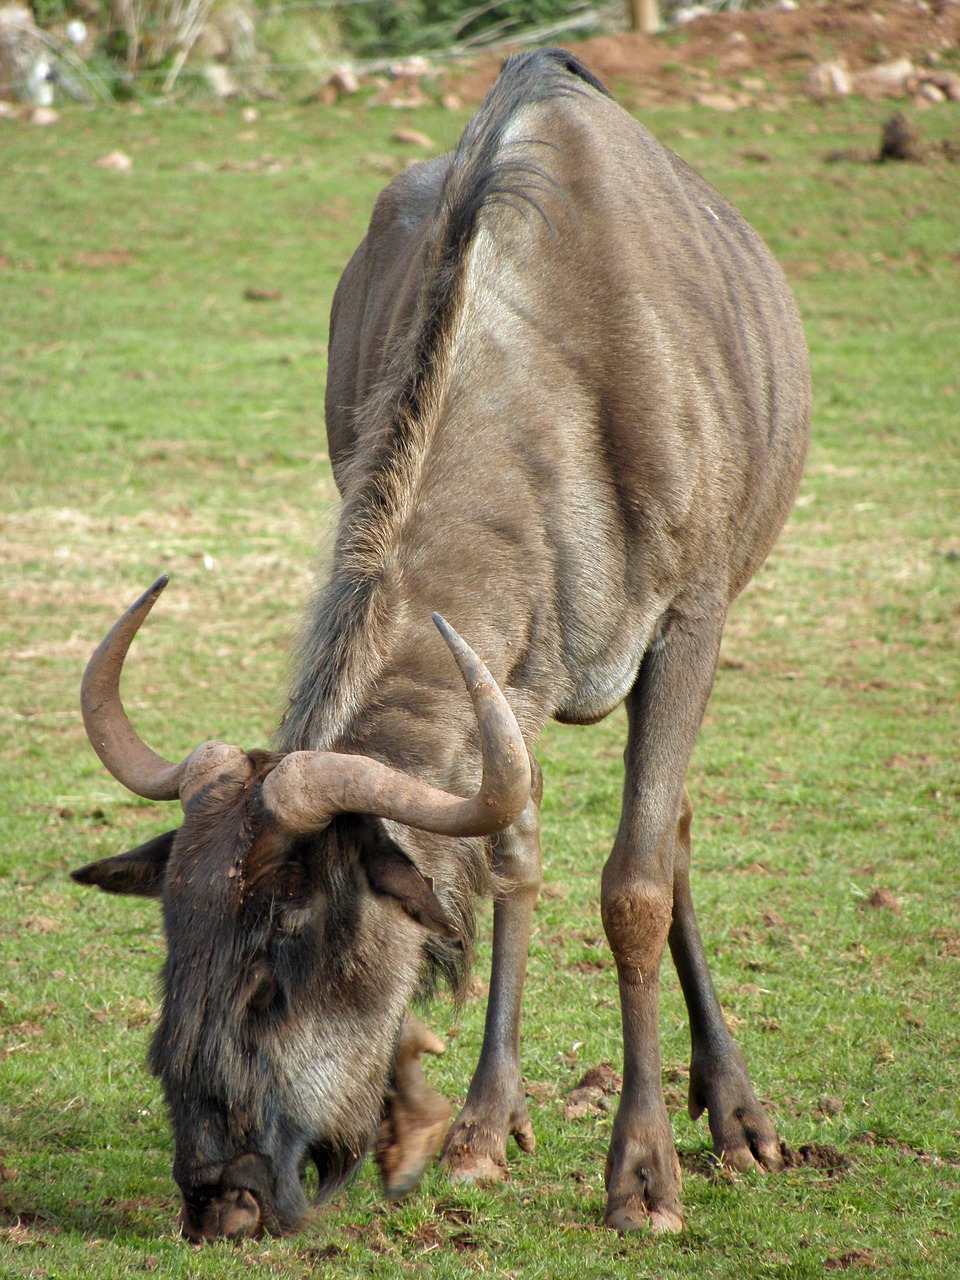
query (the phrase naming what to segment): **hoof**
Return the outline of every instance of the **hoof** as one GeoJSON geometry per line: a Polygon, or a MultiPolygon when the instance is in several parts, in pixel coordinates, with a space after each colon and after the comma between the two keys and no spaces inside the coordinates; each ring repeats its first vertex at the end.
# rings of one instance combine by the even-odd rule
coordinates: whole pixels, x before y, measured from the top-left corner
{"type": "Polygon", "coordinates": [[[642,1203],[631,1197],[625,1204],[609,1208],[605,1216],[605,1226],[622,1234],[645,1230],[654,1235],[681,1233],[683,1225],[680,1214],[668,1209],[649,1209],[642,1203]]]}
{"type": "Polygon", "coordinates": [[[434,1094],[430,1099],[430,1111],[409,1112],[395,1096],[381,1125],[376,1152],[376,1161],[380,1172],[383,1191],[388,1200],[397,1201],[410,1194],[418,1184],[426,1168],[442,1149],[453,1112],[444,1098],[434,1094]]]}
{"type": "Polygon", "coordinates": [[[490,1156],[483,1154],[467,1152],[458,1159],[445,1158],[444,1162],[447,1166],[449,1179],[452,1183],[481,1186],[494,1184],[507,1178],[507,1171],[490,1156]]]}

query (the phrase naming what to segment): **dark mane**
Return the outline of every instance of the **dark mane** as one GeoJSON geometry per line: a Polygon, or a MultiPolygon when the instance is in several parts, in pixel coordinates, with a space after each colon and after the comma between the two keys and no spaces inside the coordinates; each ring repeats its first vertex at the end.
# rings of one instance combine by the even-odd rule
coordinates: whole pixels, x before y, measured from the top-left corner
{"type": "Polygon", "coordinates": [[[522,210],[526,204],[545,217],[536,196],[555,184],[522,150],[532,145],[544,145],[530,137],[507,143],[503,137],[519,110],[536,102],[583,93],[583,85],[575,83],[572,76],[606,95],[603,85],[571,54],[552,48],[525,53],[508,59],[482,106],[464,131],[441,189],[436,215],[436,228],[425,263],[414,336],[405,351],[394,353],[393,389],[388,391],[392,419],[390,437],[378,457],[377,471],[388,470],[393,452],[403,452],[405,429],[422,417],[429,386],[441,365],[445,341],[459,301],[463,267],[483,209],[502,202],[522,210]],[[519,155],[510,155],[510,147],[520,147],[519,155]]]}
{"type": "Polygon", "coordinates": [[[484,210],[499,203],[547,219],[539,199],[556,184],[531,158],[531,150],[542,143],[534,138],[506,139],[507,131],[521,108],[543,101],[584,93],[587,86],[606,95],[604,87],[574,56],[557,49],[542,49],[509,58],[481,108],[465,130],[445,176],[438,198],[424,257],[421,286],[407,337],[389,354],[387,374],[357,413],[358,434],[366,443],[350,465],[331,576],[314,601],[302,640],[297,674],[278,737],[282,750],[333,745],[350,720],[353,696],[375,674],[381,660],[376,639],[385,635],[388,618],[382,591],[385,555],[425,453],[429,425],[442,382],[451,330],[461,302],[465,263],[484,210]]]}

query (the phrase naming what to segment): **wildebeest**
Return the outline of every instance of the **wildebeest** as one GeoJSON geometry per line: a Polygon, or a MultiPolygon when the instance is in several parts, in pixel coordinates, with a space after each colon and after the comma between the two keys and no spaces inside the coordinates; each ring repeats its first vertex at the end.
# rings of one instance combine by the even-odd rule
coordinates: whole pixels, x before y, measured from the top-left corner
{"type": "Polygon", "coordinates": [[[492,978],[480,1061],[443,1153],[453,1177],[493,1179],[505,1168],[508,1138],[533,1148],[520,1065],[520,1012],[531,918],[540,883],[540,771],[529,752],[546,720],[593,723],[626,701],[629,722],[621,827],[602,875],[602,920],[617,965],[624,1032],[623,1088],[607,1163],[607,1224],[620,1230],[680,1228],[680,1174],[660,1083],[657,970],[668,942],[689,1010],[692,1044],[689,1105],[694,1117],[706,1109],[717,1155],[737,1169],[779,1166],[779,1144],[725,1025],[708,969],[689,890],[691,808],[684,779],[713,681],[727,608],[765,559],[794,500],[806,448],[810,383],[801,324],[784,278],[760,239],[723,197],[626,114],[574,57],[552,49],[511,58],[453,154],[411,167],[384,190],[333,300],[326,410],[330,452],[342,502],[331,570],[309,610],[291,694],[274,753],[206,743],[178,765],[156,757],[131,728],[117,692],[124,655],[162,583],[126,612],[89,664],[83,696],[86,730],[109,770],[139,796],[182,801],[183,826],[138,849],[75,873],[84,884],[162,897],[168,946],[160,1021],[149,1053],[172,1115],[184,1230],[194,1238],[291,1229],[307,1210],[298,1175],[315,1160],[324,1190],[339,1184],[376,1139],[388,1192],[407,1191],[446,1130],[448,1111],[421,1076],[419,1053],[438,1046],[408,1008],[440,976],[462,993],[477,894],[495,893],[492,978]],[[481,654],[490,674],[441,620],[476,705],[472,711],[429,619],[438,610],[481,654]]]}

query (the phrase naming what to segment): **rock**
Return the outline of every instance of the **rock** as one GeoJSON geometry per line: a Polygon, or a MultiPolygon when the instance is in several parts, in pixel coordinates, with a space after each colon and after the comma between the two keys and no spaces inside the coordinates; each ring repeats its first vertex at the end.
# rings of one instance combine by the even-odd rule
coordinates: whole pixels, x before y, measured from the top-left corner
{"type": "Polygon", "coordinates": [[[928,81],[921,82],[916,91],[915,100],[918,98],[925,103],[936,104],[947,101],[947,95],[940,87],[933,83],[928,81]]]}
{"type": "Polygon", "coordinates": [[[97,168],[119,172],[128,172],[132,167],[132,160],[129,155],[119,150],[115,150],[103,156],[95,162],[97,168]]]}
{"type": "Polygon", "coordinates": [[[702,92],[694,95],[693,101],[700,106],[717,111],[730,112],[737,110],[741,104],[732,95],[721,92],[702,92]]]}
{"type": "Polygon", "coordinates": [[[411,129],[401,128],[394,131],[392,135],[392,141],[407,145],[412,145],[422,147],[428,149],[433,148],[435,144],[431,138],[425,134],[411,129]]]}
{"type": "Polygon", "coordinates": [[[960,75],[947,71],[928,69],[924,69],[918,76],[921,88],[928,85],[939,89],[943,94],[945,99],[956,102],[960,102],[960,75]]]}
{"type": "Polygon", "coordinates": [[[700,17],[710,16],[713,13],[711,9],[703,5],[698,4],[694,4],[674,10],[672,19],[673,23],[678,26],[686,25],[700,17]]]}
{"type": "Polygon", "coordinates": [[[916,71],[913,65],[907,58],[899,58],[855,73],[853,77],[853,86],[856,92],[868,97],[902,96],[906,93],[907,83],[916,71]]]}
{"type": "Polygon", "coordinates": [[[53,105],[54,97],[55,77],[52,64],[45,56],[39,56],[33,63],[26,81],[26,96],[31,103],[38,107],[49,107],[53,105]]]}
{"type": "Polygon", "coordinates": [[[406,78],[417,79],[433,71],[432,65],[426,57],[420,56],[412,56],[390,66],[389,71],[391,76],[396,79],[402,79],[406,78]]]}
{"type": "Polygon", "coordinates": [[[338,96],[348,96],[357,93],[360,87],[359,80],[352,70],[345,66],[334,71],[328,79],[327,84],[338,96]]]}
{"type": "Polygon", "coordinates": [[[847,96],[852,92],[853,84],[849,73],[843,64],[837,60],[820,64],[812,69],[804,81],[803,90],[815,99],[824,99],[847,96]]]}
{"type": "Polygon", "coordinates": [[[59,121],[59,113],[51,107],[45,106],[37,106],[30,112],[29,119],[31,123],[42,127],[54,125],[59,121]]]}
{"type": "Polygon", "coordinates": [[[404,79],[383,91],[375,97],[374,102],[378,104],[383,104],[395,109],[410,109],[430,105],[431,100],[417,81],[404,79]]]}
{"type": "Polygon", "coordinates": [[[238,96],[238,89],[228,68],[217,63],[211,63],[204,68],[203,74],[209,88],[216,98],[221,100],[238,96]]]}

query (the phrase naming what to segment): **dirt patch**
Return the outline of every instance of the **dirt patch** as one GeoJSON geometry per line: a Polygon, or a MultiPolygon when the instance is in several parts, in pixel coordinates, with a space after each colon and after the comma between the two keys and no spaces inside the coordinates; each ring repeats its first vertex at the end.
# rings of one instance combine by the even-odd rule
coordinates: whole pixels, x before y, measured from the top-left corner
{"type": "MultiPolygon", "coordinates": [[[[829,1177],[841,1176],[852,1167],[853,1161],[833,1146],[814,1142],[794,1149],[781,1140],[780,1148],[785,1170],[811,1170],[824,1173],[829,1177]]],[[[683,1172],[708,1178],[735,1181],[737,1177],[736,1172],[720,1162],[712,1152],[704,1150],[698,1152],[681,1154],[680,1159],[683,1172]]]]}
{"type": "Polygon", "coordinates": [[[587,1069],[576,1088],[599,1088],[606,1093],[619,1093],[622,1087],[622,1077],[609,1062],[603,1062],[587,1069]]]}
{"type": "Polygon", "coordinates": [[[852,1165],[851,1159],[833,1146],[816,1142],[802,1145],[796,1151],[781,1140],[781,1152],[785,1169],[810,1169],[824,1172],[830,1175],[839,1175],[849,1170],[852,1165]]]}
{"type": "Polygon", "coordinates": [[[861,910],[887,910],[896,915],[900,915],[902,911],[900,904],[892,891],[884,887],[877,887],[870,896],[861,903],[861,910]]]}
{"type": "Polygon", "coordinates": [[[133,263],[135,256],[127,249],[120,248],[107,250],[82,252],[77,254],[74,259],[74,265],[78,267],[96,270],[127,266],[133,263]]]}
{"type": "MultiPolygon", "coordinates": [[[[583,60],[595,74],[614,88],[619,98],[637,106],[686,101],[729,111],[755,103],[783,106],[781,98],[800,90],[809,72],[826,62],[838,62],[852,74],[897,59],[906,59],[920,67],[935,66],[960,48],[960,5],[941,2],[922,7],[883,0],[867,5],[861,0],[836,0],[828,5],[806,5],[794,11],[729,12],[701,17],[686,25],[651,37],[637,34],[601,35],[563,45],[583,60]]],[[[478,103],[494,82],[505,55],[490,54],[448,73],[447,79],[466,103],[478,103]]]]}
{"type": "Polygon", "coordinates": [[[870,1272],[875,1272],[886,1266],[888,1259],[879,1257],[871,1248],[858,1248],[839,1255],[834,1255],[827,1258],[824,1263],[824,1270],[829,1271],[846,1271],[854,1269],[866,1270],[870,1272]]]}
{"type": "Polygon", "coordinates": [[[936,1167],[960,1168],[960,1152],[950,1156],[942,1156],[936,1153],[929,1152],[920,1147],[889,1136],[881,1136],[870,1131],[855,1136],[852,1140],[859,1145],[893,1150],[903,1157],[916,1160],[925,1166],[936,1167]]]}
{"type": "Polygon", "coordinates": [[[938,956],[960,957],[960,931],[953,929],[943,927],[933,930],[933,937],[939,943],[938,956]]]}
{"type": "Polygon", "coordinates": [[[564,1118],[568,1120],[581,1119],[589,1115],[599,1116],[615,1110],[616,1100],[622,1088],[622,1077],[609,1062],[602,1062],[587,1069],[576,1086],[566,1096],[564,1108],[564,1118]]]}
{"type": "Polygon", "coordinates": [[[0,1241],[15,1248],[22,1247],[32,1247],[46,1243],[47,1238],[59,1234],[59,1227],[39,1213],[28,1210],[16,1210],[7,1203],[0,1200],[0,1241]]]}

